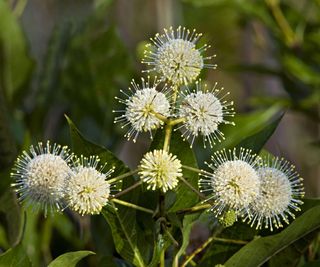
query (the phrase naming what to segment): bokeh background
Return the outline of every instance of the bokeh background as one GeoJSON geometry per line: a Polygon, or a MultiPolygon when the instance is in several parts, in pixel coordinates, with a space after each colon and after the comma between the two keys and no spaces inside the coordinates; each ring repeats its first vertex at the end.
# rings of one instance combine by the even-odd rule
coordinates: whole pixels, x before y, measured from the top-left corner
{"type": "MultiPolygon", "coordinates": [[[[144,46],[153,35],[165,27],[181,25],[205,34],[200,42],[211,44],[208,54],[217,54],[215,61],[218,65],[218,69],[206,71],[201,78],[212,85],[216,82],[231,92],[230,99],[234,100],[237,114],[235,127],[225,127],[227,139],[224,143],[215,147],[232,146],[245,137],[258,131],[275,117],[284,112],[282,121],[265,148],[270,152],[286,158],[296,165],[298,172],[304,177],[307,197],[320,197],[320,0],[312,0],[150,0],[0,0],[0,169],[3,177],[8,173],[19,151],[33,143],[47,139],[70,146],[69,130],[64,114],[69,116],[87,138],[112,150],[131,167],[135,167],[150,143],[148,136],[141,136],[136,144],[126,141],[123,137],[125,130],[113,123],[114,115],[111,110],[122,108],[113,97],[121,95],[119,90],[128,88],[131,78],[140,79],[144,66],[140,64],[144,46]]],[[[112,244],[111,236],[100,241],[97,232],[107,227],[98,217],[94,219],[94,230],[88,218],[77,218],[74,214],[60,215],[47,220],[40,216],[33,214],[26,227],[25,242],[28,246],[28,253],[37,266],[43,266],[58,255],[67,251],[86,248],[101,251],[106,255],[112,255],[112,250],[106,250],[106,243],[112,244]]],[[[19,227],[7,224],[10,217],[19,216],[13,213],[9,215],[3,212],[7,207],[1,207],[0,248],[5,251],[15,239],[6,235],[6,228],[19,227]]],[[[211,149],[204,149],[200,141],[195,148],[201,165],[209,156],[211,149]]],[[[8,179],[0,179],[2,201],[7,195],[8,179]]],[[[17,209],[16,203],[12,203],[12,210],[17,209]]],[[[92,260],[91,265],[98,264],[92,260]]]]}

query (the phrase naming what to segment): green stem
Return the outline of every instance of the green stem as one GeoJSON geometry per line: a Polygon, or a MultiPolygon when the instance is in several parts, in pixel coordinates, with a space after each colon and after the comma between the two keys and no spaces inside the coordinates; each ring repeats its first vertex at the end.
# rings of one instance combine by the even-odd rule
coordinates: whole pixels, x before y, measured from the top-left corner
{"type": "Polygon", "coordinates": [[[179,244],[172,235],[166,227],[164,225],[164,230],[167,235],[174,245],[174,246],[179,247],[179,244]]]}
{"type": "Polygon", "coordinates": [[[163,146],[163,150],[168,151],[169,151],[170,145],[171,136],[172,132],[172,126],[168,124],[165,127],[165,138],[163,146]]]}
{"type": "Polygon", "coordinates": [[[142,184],[142,181],[141,180],[137,182],[124,190],[111,197],[110,198],[110,199],[117,198],[118,198],[123,195],[129,192],[142,184]]]}
{"type": "Polygon", "coordinates": [[[185,260],[182,264],[181,267],[183,267],[187,266],[187,265],[196,255],[202,251],[213,241],[213,237],[211,237],[206,241],[199,247],[190,255],[185,260]]]}
{"type": "Polygon", "coordinates": [[[148,213],[153,215],[154,213],[154,211],[150,209],[145,208],[131,203],[121,200],[117,199],[113,198],[115,199],[110,200],[118,204],[129,207],[135,209],[148,213]]]}
{"type": "Polygon", "coordinates": [[[181,267],[185,267],[193,258],[207,247],[212,241],[217,241],[232,244],[245,245],[248,243],[247,241],[230,239],[220,238],[213,236],[212,236],[199,247],[191,254],[185,260],[182,264],[181,267]]]}
{"type": "Polygon", "coordinates": [[[206,199],[205,195],[204,195],[191,185],[187,180],[182,177],[179,177],[180,180],[191,189],[194,193],[198,195],[200,199],[204,200],[206,199]]]}
{"type": "Polygon", "coordinates": [[[182,165],[182,169],[183,168],[187,170],[194,171],[192,172],[201,173],[199,174],[207,173],[203,170],[192,167],[186,166],[187,165],[182,165]]]}
{"type": "Polygon", "coordinates": [[[151,109],[150,113],[160,120],[164,122],[165,123],[167,123],[168,119],[167,117],[163,115],[152,110],[151,109]]]}
{"type": "Polygon", "coordinates": [[[186,118],[180,118],[173,120],[169,120],[167,124],[169,124],[169,125],[173,126],[186,121],[186,118]]]}
{"type": "Polygon", "coordinates": [[[219,241],[220,242],[232,244],[245,245],[249,243],[248,241],[240,240],[230,239],[215,237],[213,237],[214,242],[215,241],[219,241]]]}
{"type": "Polygon", "coordinates": [[[179,210],[175,213],[180,214],[189,213],[193,213],[212,207],[212,205],[208,204],[202,204],[204,205],[200,205],[189,208],[179,210]]]}
{"type": "Polygon", "coordinates": [[[111,179],[107,180],[110,184],[120,180],[127,177],[131,176],[137,173],[138,173],[138,169],[131,171],[118,176],[111,179]]]}
{"type": "Polygon", "coordinates": [[[161,252],[160,257],[160,267],[165,267],[165,252],[164,248],[161,252]]]}
{"type": "Polygon", "coordinates": [[[285,37],[287,45],[291,46],[295,41],[295,34],[290,25],[286,19],[279,6],[279,2],[276,0],[266,0],[266,2],[270,8],[273,15],[278,25],[285,37]]]}

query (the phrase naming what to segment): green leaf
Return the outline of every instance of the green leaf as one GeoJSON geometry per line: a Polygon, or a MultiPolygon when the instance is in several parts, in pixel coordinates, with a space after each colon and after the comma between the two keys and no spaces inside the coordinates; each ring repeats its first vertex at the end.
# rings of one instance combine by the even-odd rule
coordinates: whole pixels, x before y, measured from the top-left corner
{"type": "Polygon", "coordinates": [[[293,55],[287,54],[285,54],[282,59],[282,63],[284,67],[284,68],[287,72],[298,80],[308,85],[316,86],[320,86],[320,79],[318,71],[313,69],[312,68],[311,66],[307,64],[297,57],[293,55]]]}
{"type": "Polygon", "coordinates": [[[110,226],[112,232],[114,243],[116,247],[117,252],[125,259],[137,266],[145,266],[145,264],[140,251],[137,244],[138,242],[138,235],[144,235],[140,230],[139,232],[136,222],[136,211],[133,209],[123,207],[119,207],[117,210],[113,209],[114,210],[108,212],[105,208],[102,212],[103,215],[108,222],[110,226]]]}
{"type": "MultiPolygon", "coordinates": [[[[200,266],[214,266],[217,264],[222,264],[242,247],[244,245],[235,244],[231,244],[213,241],[205,253],[203,257],[200,262],[200,266]]],[[[229,239],[242,240],[246,241],[252,240],[258,231],[251,227],[247,224],[240,222],[236,222],[233,226],[226,228],[220,233],[218,237],[229,239]]]]}
{"type": "Polygon", "coordinates": [[[236,147],[240,148],[241,147],[251,149],[254,153],[258,154],[269,139],[272,135],[280,122],[283,116],[283,114],[279,116],[258,132],[257,133],[250,136],[241,141],[236,147]]]}
{"type": "Polygon", "coordinates": [[[281,232],[272,236],[262,237],[252,241],[241,249],[228,260],[225,264],[226,267],[230,267],[234,266],[239,267],[254,267],[259,266],[266,262],[274,255],[275,255],[284,249],[297,240],[298,240],[320,227],[320,206],[317,206],[307,211],[302,215],[297,218],[294,222],[281,232]]]}
{"type": "Polygon", "coordinates": [[[107,257],[111,257],[115,251],[115,244],[114,244],[111,230],[109,226],[106,222],[104,217],[100,215],[98,216],[91,216],[90,228],[93,242],[94,242],[95,246],[95,250],[99,256],[107,257]]]}
{"type": "Polygon", "coordinates": [[[27,44],[21,28],[16,18],[10,9],[7,1],[0,1],[0,63],[0,87],[3,87],[6,95],[9,100],[13,99],[14,94],[23,84],[28,77],[32,66],[32,62],[27,53],[27,44]]]}
{"type": "Polygon", "coordinates": [[[9,243],[12,245],[16,244],[19,240],[21,232],[21,214],[19,205],[18,205],[15,193],[10,190],[7,190],[0,198],[0,210],[1,214],[0,218],[4,217],[6,223],[5,224],[7,236],[9,243]]]}
{"type": "Polygon", "coordinates": [[[78,262],[82,259],[90,255],[94,255],[95,253],[91,251],[78,251],[74,252],[69,252],[61,255],[52,261],[48,266],[49,267],[59,267],[63,266],[70,267],[75,267],[78,262]]]}
{"type": "Polygon", "coordinates": [[[68,122],[70,129],[70,133],[72,141],[73,151],[75,153],[78,155],[82,155],[87,156],[95,155],[99,156],[100,160],[103,162],[107,162],[107,168],[116,167],[114,174],[114,176],[124,173],[129,171],[129,168],[110,151],[103,147],[93,143],[85,139],[77,128],[68,116],[65,116],[68,122]]]}
{"type": "MultiPolygon", "coordinates": [[[[170,191],[166,193],[166,205],[169,206],[168,212],[174,212],[178,210],[191,207],[195,205],[198,201],[198,197],[195,193],[190,190],[190,188],[180,181],[178,187],[174,191],[170,191]]],[[[195,156],[193,152],[188,143],[189,142],[184,141],[179,132],[173,131],[172,135],[170,147],[170,152],[175,155],[176,155],[183,165],[196,168],[198,167],[195,156]]],[[[164,131],[157,131],[151,146],[150,150],[158,149],[162,149],[163,145],[164,137],[164,131]]],[[[198,189],[198,175],[194,172],[183,170],[183,176],[194,188],[198,189]]]]}
{"type": "MultiPolygon", "coordinates": [[[[117,251],[123,258],[137,266],[145,266],[144,260],[138,247],[139,242],[138,238],[143,236],[143,233],[136,223],[136,210],[122,206],[121,206],[116,209],[111,207],[107,207],[102,210],[102,214],[110,226],[115,246],[117,251]]],[[[115,172],[115,176],[129,171],[122,161],[115,156],[108,150],[89,141],[84,138],[71,120],[67,117],[70,128],[70,133],[72,138],[73,148],[75,153],[82,154],[86,156],[93,155],[98,155],[103,162],[107,162],[116,168],[115,172]]],[[[134,190],[122,197],[128,202],[135,203],[138,199],[138,190],[134,190]]],[[[123,182],[123,189],[131,185],[135,180],[131,177],[127,177],[123,182]]],[[[153,249],[147,245],[144,239],[144,244],[139,246],[145,249],[147,255],[149,249],[153,249]]]]}
{"type": "Polygon", "coordinates": [[[281,251],[270,259],[268,267],[277,267],[279,266],[284,267],[288,267],[297,266],[300,260],[301,256],[305,253],[313,239],[314,239],[318,232],[318,230],[316,230],[300,239],[295,242],[283,250],[281,251]]]}
{"type": "Polygon", "coordinates": [[[198,219],[200,215],[201,214],[191,214],[189,215],[185,215],[183,219],[183,224],[181,229],[182,233],[182,243],[176,256],[178,258],[183,255],[186,251],[187,247],[189,244],[189,240],[191,231],[196,219],[198,219]]]}
{"type": "MultiPolygon", "coordinates": [[[[298,240],[271,258],[269,262],[269,267],[276,267],[280,266],[287,267],[296,266],[302,256],[312,242],[316,236],[318,232],[318,230],[316,230],[298,240]]],[[[302,207],[301,208],[301,214],[311,208],[320,205],[320,199],[303,199],[304,203],[302,207]]]]}
{"type": "Polygon", "coordinates": [[[319,267],[320,265],[320,260],[318,260],[316,261],[308,262],[301,267],[319,267]]]}
{"type": "Polygon", "coordinates": [[[21,244],[20,244],[15,247],[10,249],[4,253],[0,255],[0,267],[22,267],[20,266],[27,267],[31,267],[32,265],[30,261],[21,244]]]}
{"type": "Polygon", "coordinates": [[[232,148],[241,142],[244,138],[254,134],[260,131],[265,127],[266,123],[268,123],[273,116],[279,112],[279,106],[275,105],[266,110],[253,112],[249,114],[236,115],[234,119],[235,125],[234,127],[228,126],[221,129],[225,136],[225,140],[219,144],[214,147],[214,150],[219,150],[225,148],[232,148]]]}

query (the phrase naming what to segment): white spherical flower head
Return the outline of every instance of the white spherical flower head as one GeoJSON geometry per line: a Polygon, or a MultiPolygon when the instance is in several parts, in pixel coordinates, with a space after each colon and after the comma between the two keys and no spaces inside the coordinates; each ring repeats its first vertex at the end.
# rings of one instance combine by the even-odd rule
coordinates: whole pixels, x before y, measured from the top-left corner
{"type": "Polygon", "coordinates": [[[202,35],[195,32],[195,30],[191,31],[185,28],[178,27],[178,29],[174,31],[171,27],[169,30],[164,29],[164,35],[157,34],[154,39],[151,39],[152,45],[148,44],[148,48],[145,52],[145,56],[142,62],[153,67],[153,68],[146,71],[154,71],[160,74],[165,79],[176,85],[188,84],[196,80],[203,68],[215,68],[217,65],[207,64],[205,62],[213,57],[203,57],[202,53],[210,47],[207,44],[200,48],[196,48],[196,44],[202,35]]]}
{"type": "Polygon", "coordinates": [[[176,187],[179,181],[178,178],[182,176],[182,166],[180,160],[174,155],[163,150],[154,150],[154,151],[146,153],[140,163],[139,170],[139,174],[143,182],[147,183],[147,188],[152,190],[159,189],[164,192],[168,190],[176,187]]]}
{"type": "Polygon", "coordinates": [[[190,141],[192,147],[195,139],[198,135],[202,135],[204,146],[206,146],[206,142],[208,141],[211,147],[218,141],[224,138],[223,133],[217,128],[221,124],[230,124],[234,125],[234,123],[229,121],[227,117],[234,117],[233,101],[229,101],[223,100],[228,94],[221,95],[223,88],[219,89],[216,89],[217,83],[210,92],[208,91],[206,85],[202,88],[201,81],[196,83],[196,92],[188,92],[183,98],[180,105],[178,114],[180,118],[185,118],[185,122],[181,125],[183,136],[190,141]]]}
{"type": "Polygon", "coordinates": [[[217,152],[215,154],[212,158],[212,163],[206,163],[213,171],[213,173],[204,172],[202,175],[204,178],[200,180],[200,187],[202,192],[208,191],[212,193],[206,201],[212,201],[213,204],[211,209],[215,214],[219,216],[230,210],[234,210],[237,214],[242,216],[248,213],[248,208],[254,199],[258,196],[260,187],[260,180],[255,168],[258,162],[258,160],[255,155],[251,154],[251,150],[241,149],[238,157],[235,149],[232,151],[226,152],[225,150],[217,152]]]}
{"type": "Polygon", "coordinates": [[[265,161],[265,164],[257,170],[259,176],[261,180],[261,184],[260,193],[251,206],[252,212],[254,216],[250,218],[251,226],[256,225],[257,229],[264,227],[273,231],[273,227],[278,228],[283,227],[283,221],[289,224],[289,216],[295,219],[294,211],[300,210],[299,205],[304,204],[300,199],[304,194],[304,190],[301,178],[294,169],[294,166],[282,159],[274,158],[275,159],[265,161]]]}
{"type": "Polygon", "coordinates": [[[11,175],[16,181],[12,185],[16,190],[19,196],[19,200],[27,205],[31,206],[35,209],[42,209],[46,216],[48,212],[52,212],[62,210],[63,202],[65,183],[71,172],[71,168],[67,165],[71,158],[68,148],[56,144],[50,145],[49,140],[44,147],[42,143],[40,143],[36,146],[31,146],[29,152],[24,151],[22,155],[17,159],[11,175]]]}
{"type": "Polygon", "coordinates": [[[73,169],[73,173],[68,181],[66,192],[66,200],[69,208],[77,212],[81,215],[96,214],[100,213],[102,208],[107,204],[110,196],[110,191],[111,184],[105,179],[113,172],[113,168],[106,173],[102,173],[103,166],[100,170],[96,169],[99,162],[99,158],[94,156],[88,157],[90,158],[82,157],[80,158],[73,169]]]}
{"type": "Polygon", "coordinates": [[[133,81],[132,82],[132,86],[135,91],[128,99],[124,100],[120,99],[120,102],[126,105],[126,109],[117,112],[123,112],[124,114],[116,118],[114,122],[124,122],[123,127],[129,124],[131,127],[125,135],[129,141],[132,137],[134,142],[135,142],[140,132],[150,132],[150,136],[152,137],[152,130],[159,128],[165,122],[160,118],[165,118],[170,116],[170,104],[166,97],[165,92],[167,88],[166,85],[163,89],[163,93],[156,90],[157,85],[157,81],[155,80],[154,84],[150,86],[149,79],[146,83],[142,78],[142,88],[133,81]]]}

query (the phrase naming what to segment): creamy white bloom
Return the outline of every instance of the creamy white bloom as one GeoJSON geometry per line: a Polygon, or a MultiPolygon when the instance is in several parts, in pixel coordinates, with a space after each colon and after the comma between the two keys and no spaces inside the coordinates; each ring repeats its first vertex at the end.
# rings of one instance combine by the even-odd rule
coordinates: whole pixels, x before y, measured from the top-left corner
{"type": "Polygon", "coordinates": [[[300,210],[299,205],[304,203],[299,199],[304,196],[303,180],[295,170],[295,167],[285,160],[276,157],[271,159],[269,158],[265,159],[261,167],[257,171],[261,181],[260,193],[251,205],[251,213],[254,215],[250,218],[247,218],[252,227],[255,224],[257,229],[264,227],[268,228],[272,231],[273,227],[278,228],[283,227],[282,221],[289,224],[289,217],[295,218],[294,212],[300,210]]]}
{"type": "Polygon", "coordinates": [[[74,166],[72,175],[70,177],[66,186],[66,192],[65,196],[68,207],[73,210],[77,212],[81,215],[94,214],[100,213],[102,208],[108,203],[110,195],[111,189],[110,191],[111,186],[109,182],[106,180],[115,169],[111,169],[105,173],[102,172],[104,165],[98,171],[97,169],[100,159],[96,156],[91,156],[88,158],[81,156],[81,158],[76,161],[74,166]]]}
{"type": "Polygon", "coordinates": [[[128,139],[133,138],[134,143],[135,142],[140,132],[149,132],[152,138],[152,130],[159,128],[164,123],[159,116],[166,117],[170,116],[170,104],[166,97],[165,92],[167,88],[165,85],[161,92],[157,91],[157,86],[158,84],[156,80],[153,85],[150,84],[149,79],[145,82],[142,78],[142,88],[133,80],[131,84],[133,88],[129,88],[132,95],[130,96],[122,91],[120,91],[126,95],[127,99],[123,100],[118,98],[119,102],[126,105],[125,110],[113,111],[123,113],[121,116],[115,118],[115,123],[120,122],[124,123],[123,124],[122,128],[128,125],[132,126],[125,135],[128,139]]]}
{"type": "Polygon", "coordinates": [[[56,144],[51,145],[49,141],[44,145],[40,142],[35,146],[31,146],[29,151],[23,151],[22,155],[19,156],[13,168],[13,172],[11,174],[15,181],[12,185],[18,194],[20,201],[28,206],[30,205],[35,209],[42,209],[46,215],[51,212],[58,211],[63,208],[63,203],[65,183],[71,172],[71,170],[68,164],[72,156],[69,154],[69,150],[66,146],[62,147],[56,144]]]}
{"type": "Polygon", "coordinates": [[[229,124],[234,125],[234,123],[228,120],[227,117],[233,117],[235,113],[233,106],[233,102],[224,100],[224,99],[229,93],[221,95],[224,88],[218,89],[216,88],[217,82],[211,91],[208,91],[206,85],[202,86],[200,80],[196,84],[196,91],[192,92],[187,92],[183,97],[178,110],[178,116],[185,119],[181,126],[183,135],[185,138],[191,140],[191,147],[193,144],[195,139],[198,135],[202,135],[204,146],[205,146],[207,140],[212,148],[216,141],[220,142],[221,139],[224,139],[224,134],[217,128],[221,124],[229,124]]]}
{"type": "Polygon", "coordinates": [[[251,150],[240,148],[239,152],[235,149],[227,151],[224,150],[216,152],[212,157],[211,163],[206,163],[213,171],[212,173],[208,172],[203,172],[199,184],[202,192],[211,192],[207,200],[212,204],[211,210],[219,217],[229,210],[233,210],[238,215],[243,216],[249,213],[249,206],[256,197],[258,196],[260,187],[260,180],[255,168],[259,162],[259,158],[252,154],[251,150]]]}
{"type": "Polygon", "coordinates": [[[180,160],[174,155],[163,150],[155,150],[145,154],[143,158],[140,163],[139,170],[139,174],[143,182],[147,183],[147,188],[152,190],[159,189],[165,192],[176,187],[179,181],[178,178],[182,176],[182,166],[180,160]]]}
{"type": "Polygon", "coordinates": [[[203,68],[215,68],[216,65],[204,63],[215,56],[203,57],[203,53],[211,46],[205,45],[199,48],[195,47],[202,34],[196,33],[196,30],[191,31],[185,28],[179,27],[174,31],[171,26],[170,30],[164,29],[164,35],[156,34],[154,38],[151,38],[152,44],[148,44],[144,54],[144,58],[142,62],[154,68],[147,70],[147,72],[154,71],[160,74],[165,79],[176,85],[188,84],[196,80],[203,68]]]}

